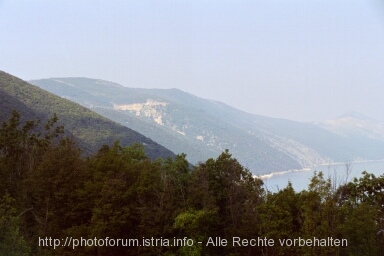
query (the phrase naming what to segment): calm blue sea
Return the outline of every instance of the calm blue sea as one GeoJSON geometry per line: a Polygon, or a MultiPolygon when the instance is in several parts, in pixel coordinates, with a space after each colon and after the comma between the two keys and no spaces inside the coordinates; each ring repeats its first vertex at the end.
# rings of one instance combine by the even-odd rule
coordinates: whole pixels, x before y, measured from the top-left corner
{"type": "Polygon", "coordinates": [[[346,172],[346,164],[337,164],[316,166],[306,170],[298,172],[291,172],[278,175],[274,175],[269,178],[263,178],[264,184],[267,189],[271,191],[275,192],[286,187],[290,180],[293,186],[296,192],[309,188],[308,187],[310,180],[314,173],[314,171],[323,171],[324,177],[328,178],[329,176],[333,179],[336,175],[336,179],[337,185],[346,181],[346,180],[351,181],[355,177],[362,177],[361,173],[365,170],[369,173],[373,173],[376,177],[384,174],[384,160],[380,161],[362,162],[357,162],[351,163],[349,168],[351,171],[347,179],[346,172]]]}

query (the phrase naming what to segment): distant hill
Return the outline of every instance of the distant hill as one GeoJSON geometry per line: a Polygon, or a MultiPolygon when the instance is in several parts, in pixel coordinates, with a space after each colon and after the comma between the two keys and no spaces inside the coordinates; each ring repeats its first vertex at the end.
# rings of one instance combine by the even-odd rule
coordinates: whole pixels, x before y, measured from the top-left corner
{"type": "Polygon", "coordinates": [[[346,118],[351,118],[359,120],[363,120],[367,121],[369,120],[374,121],[373,119],[358,112],[354,111],[350,111],[350,112],[345,113],[341,115],[338,117],[337,118],[337,119],[346,118]]]}
{"type": "Polygon", "coordinates": [[[157,143],[133,130],[112,121],[82,106],[71,101],[67,100],[41,89],[7,73],[0,71],[0,122],[6,120],[10,117],[13,110],[17,110],[21,114],[22,120],[34,120],[39,119],[43,121],[49,119],[55,112],[59,118],[59,124],[64,126],[68,134],[74,136],[85,152],[93,152],[99,149],[103,144],[112,145],[114,141],[119,140],[122,146],[138,143],[143,144],[147,154],[152,158],[174,156],[173,152],[165,148],[157,143]]]}
{"type": "Polygon", "coordinates": [[[384,141],[354,135],[346,136],[317,124],[296,122],[288,120],[265,117],[244,112],[217,101],[203,99],[177,89],[141,89],[125,87],[115,83],[101,80],[85,78],[52,78],[30,81],[30,82],[44,89],[89,108],[100,114],[141,133],[177,153],[186,152],[189,162],[194,163],[203,161],[209,157],[215,157],[226,148],[246,167],[256,174],[261,174],[333,162],[344,162],[365,159],[384,159],[384,141]]]}
{"type": "Polygon", "coordinates": [[[362,139],[370,139],[375,140],[384,141],[384,124],[378,121],[357,112],[348,112],[334,119],[327,120],[323,122],[318,123],[319,126],[323,128],[338,134],[341,136],[354,137],[359,137],[362,139]]]}

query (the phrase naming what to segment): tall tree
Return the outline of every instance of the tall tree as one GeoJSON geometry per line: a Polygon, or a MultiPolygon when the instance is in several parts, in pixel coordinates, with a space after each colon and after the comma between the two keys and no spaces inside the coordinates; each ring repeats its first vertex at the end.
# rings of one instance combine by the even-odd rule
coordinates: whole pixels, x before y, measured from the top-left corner
{"type": "Polygon", "coordinates": [[[17,214],[17,210],[14,206],[15,201],[7,192],[0,201],[0,255],[15,256],[26,256],[30,254],[30,249],[20,229],[20,215],[17,214]]]}

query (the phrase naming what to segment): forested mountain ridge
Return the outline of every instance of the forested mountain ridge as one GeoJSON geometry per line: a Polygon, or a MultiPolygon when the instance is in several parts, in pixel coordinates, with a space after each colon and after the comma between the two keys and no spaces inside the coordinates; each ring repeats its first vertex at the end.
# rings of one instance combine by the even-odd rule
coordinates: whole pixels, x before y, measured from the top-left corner
{"type": "Polygon", "coordinates": [[[31,120],[40,119],[43,123],[56,113],[59,119],[59,125],[65,125],[67,134],[72,134],[87,153],[94,152],[100,148],[103,144],[111,145],[118,139],[122,145],[130,145],[134,143],[139,143],[144,145],[147,154],[152,158],[174,156],[173,152],[167,149],[148,138],[128,128],[118,124],[80,105],[57,96],[42,89],[4,72],[0,71],[0,121],[7,120],[11,115],[13,110],[17,110],[21,115],[22,120],[31,120]]]}
{"type": "Polygon", "coordinates": [[[341,134],[318,124],[297,122],[283,119],[265,117],[244,112],[220,102],[203,99],[177,89],[146,89],[130,88],[114,83],[98,79],[80,78],[53,78],[31,81],[29,82],[60,96],[74,101],[126,126],[138,131],[149,137],[177,153],[186,153],[188,160],[192,163],[196,163],[208,157],[215,157],[227,147],[237,159],[255,174],[261,174],[290,169],[294,169],[333,162],[346,162],[365,159],[384,159],[384,141],[358,134],[341,134]]]}

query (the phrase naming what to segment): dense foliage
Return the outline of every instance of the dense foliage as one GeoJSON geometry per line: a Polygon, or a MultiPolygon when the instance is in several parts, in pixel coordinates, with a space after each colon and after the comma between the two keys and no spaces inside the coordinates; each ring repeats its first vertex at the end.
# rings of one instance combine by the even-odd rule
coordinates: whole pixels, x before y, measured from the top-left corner
{"type": "Polygon", "coordinates": [[[83,158],[79,148],[73,141],[63,135],[63,127],[57,125],[57,119],[55,115],[44,125],[36,121],[20,122],[20,114],[14,112],[10,119],[0,126],[0,255],[381,255],[384,248],[384,176],[377,177],[367,173],[352,182],[336,185],[320,173],[315,173],[307,190],[296,192],[291,185],[275,193],[266,191],[261,180],[256,178],[226,151],[215,159],[211,159],[191,167],[183,154],[173,158],[152,160],[146,156],[141,145],[123,147],[118,143],[102,146],[96,154],[83,158]],[[43,246],[41,240],[46,238],[61,239],[62,245],[67,238],[82,238],[90,239],[142,239],[159,238],[163,241],[186,238],[194,240],[194,246],[169,246],[165,244],[154,246],[79,246],[74,249],[70,246],[43,246]],[[279,246],[278,239],[313,238],[347,239],[349,246],[279,246]],[[233,237],[244,239],[274,239],[274,247],[264,244],[256,246],[233,246],[233,237]],[[217,246],[206,242],[218,239],[229,241],[227,245],[217,246]]]}

